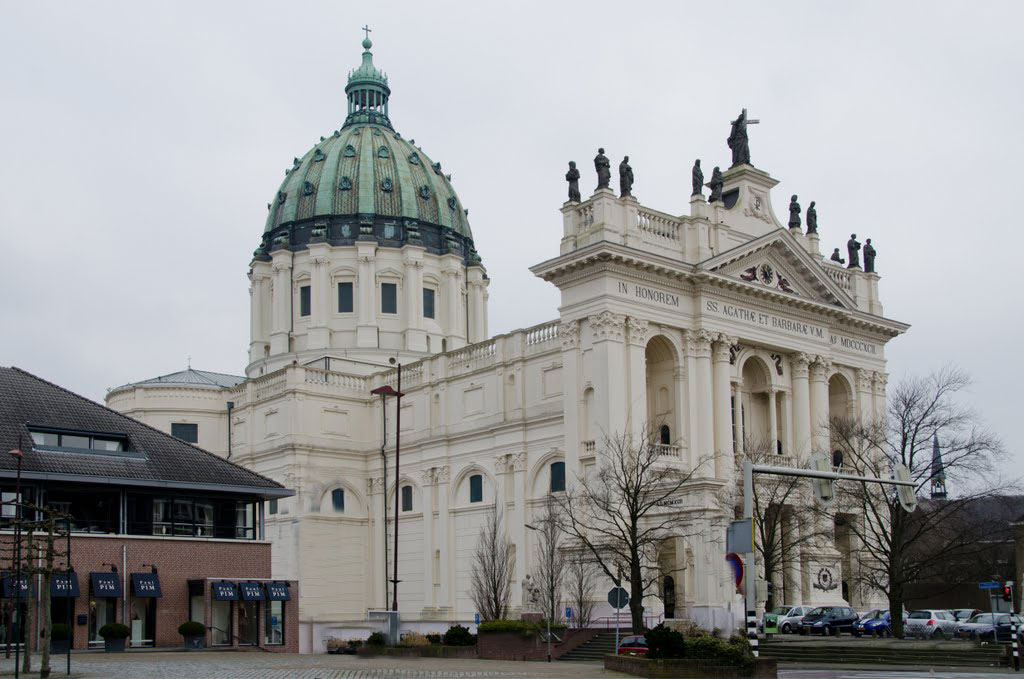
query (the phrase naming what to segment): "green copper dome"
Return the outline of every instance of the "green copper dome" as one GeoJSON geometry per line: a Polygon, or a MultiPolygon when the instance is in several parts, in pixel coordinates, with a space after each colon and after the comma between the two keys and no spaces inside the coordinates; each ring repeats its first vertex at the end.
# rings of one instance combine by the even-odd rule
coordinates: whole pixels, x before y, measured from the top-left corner
{"type": "Polygon", "coordinates": [[[262,259],[274,247],[301,249],[314,237],[338,244],[357,239],[375,238],[383,245],[400,247],[408,241],[441,252],[459,252],[470,262],[479,263],[465,209],[439,163],[393,129],[387,112],[390,93],[386,75],[373,64],[369,38],[365,39],[361,65],[349,74],[347,87],[348,113],[343,127],[322,139],[300,158],[295,158],[270,206],[262,243],[255,256],[262,259]]]}

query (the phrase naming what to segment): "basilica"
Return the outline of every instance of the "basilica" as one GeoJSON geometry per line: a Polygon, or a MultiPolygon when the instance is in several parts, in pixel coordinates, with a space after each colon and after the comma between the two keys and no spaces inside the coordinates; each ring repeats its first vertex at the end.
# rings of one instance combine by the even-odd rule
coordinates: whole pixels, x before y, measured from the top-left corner
{"type": "MultiPolygon", "coordinates": [[[[261,518],[272,547],[273,578],[298,581],[300,649],[319,652],[328,637],[365,636],[371,611],[390,607],[396,542],[401,628],[441,632],[454,622],[472,623],[476,612],[468,591],[473,557],[483,519],[497,505],[514,552],[512,604],[518,610],[522,578],[536,568],[536,539],[529,529],[544,501],[602,466],[608,436],[658,422],[660,464],[690,473],[678,512],[679,537],[667,536],[658,560],[675,579],[643,601],[647,614],[691,619],[705,626],[732,629],[743,616],[723,538],[734,511],[716,500],[736,496],[737,474],[751,441],[768,441],[775,466],[804,466],[810,453],[830,451],[827,419],[838,414],[871,419],[883,412],[886,393],[885,343],[910,327],[883,316],[873,256],[861,263],[852,237],[848,263],[822,256],[816,221],[792,199],[785,226],[775,214],[772,191],[778,180],[750,163],[745,113],[733,123],[733,165],[705,183],[697,166],[688,214],[669,214],[642,205],[630,194],[631,172],[620,171],[619,193],[612,189],[607,158],[597,158],[598,188],[588,197],[580,196],[580,171],[570,169],[570,200],[561,206],[562,234],[551,239],[550,257],[529,270],[561,291],[561,304],[549,322],[491,337],[488,331],[488,275],[460,198],[440,162],[393,127],[388,77],[375,65],[367,37],[360,65],[347,76],[347,117],[292,163],[268,205],[267,221],[249,267],[251,318],[248,361],[244,377],[191,369],[117,387],[107,394],[108,406],[198,445],[295,490],[295,496],[265,502],[261,518]]],[[[882,598],[853,585],[861,553],[837,520],[834,540],[798,544],[780,572],[767,574],[777,601],[792,604],[841,603],[867,608],[882,598]]],[[[600,582],[598,616],[610,615],[600,582]]]]}

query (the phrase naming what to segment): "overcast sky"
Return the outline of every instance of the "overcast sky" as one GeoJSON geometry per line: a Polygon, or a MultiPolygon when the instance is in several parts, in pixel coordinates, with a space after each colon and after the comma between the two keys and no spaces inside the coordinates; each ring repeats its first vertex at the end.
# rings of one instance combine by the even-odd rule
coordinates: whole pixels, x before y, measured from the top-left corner
{"type": "Polygon", "coordinates": [[[706,168],[729,165],[728,123],[743,106],[762,124],[750,128],[752,162],[780,181],[772,200],[783,223],[789,194],[817,203],[823,250],[843,245],[852,231],[876,244],[885,315],[914,326],[888,347],[890,382],[955,361],[976,379],[969,398],[1012,450],[1016,474],[1024,473],[1024,435],[1019,424],[1024,373],[1015,350],[1022,329],[1020,193],[1024,117],[1020,39],[1024,3],[624,2],[173,2],[4,2],[0,3],[0,284],[3,290],[0,365],[17,365],[100,401],[108,387],[184,368],[189,355],[195,368],[242,374],[250,329],[246,269],[286,166],[344,121],[346,73],[359,64],[363,24],[371,25],[376,64],[390,75],[392,122],[452,174],[490,277],[490,333],[495,334],[557,318],[558,290],[529,274],[528,266],[558,255],[567,160],[580,162],[584,194],[594,187],[593,155],[603,145],[615,164],[627,153],[636,174],[634,192],[643,204],[670,213],[687,214],[691,164],[699,156],[706,168]]]}

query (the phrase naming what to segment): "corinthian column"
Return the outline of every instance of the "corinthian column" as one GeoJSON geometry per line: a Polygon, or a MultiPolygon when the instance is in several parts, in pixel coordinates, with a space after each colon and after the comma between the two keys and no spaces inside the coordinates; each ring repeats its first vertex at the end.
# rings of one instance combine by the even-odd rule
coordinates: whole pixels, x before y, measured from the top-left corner
{"type": "Polygon", "coordinates": [[[714,419],[714,445],[716,478],[731,482],[735,474],[732,435],[732,419],[730,398],[731,394],[729,372],[730,347],[735,343],[735,339],[723,334],[717,336],[712,344],[714,419]]]}
{"type": "Polygon", "coordinates": [[[272,266],[273,276],[272,321],[271,346],[271,354],[276,355],[287,353],[289,349],[289,335],[291,316],[291,287],[292,253],[285,249],[278,249],[272,254],[273,262],[272,266]]]}
{"type": "Polygon", "coordinates": [[[434,556],[435,548],[433,536],[433,512],[434,468],[429,468],[421,472],[422,490],[423,538],[423,599],[425,608],[433,608],[437,606],[434,585],[434,556]]]}
{"type": "Polygon", "coordinates": [[[829,452],[829,400],[827,374],[831,364],[829,360],[817,355],[810,365],[811,413],[812,440],[813,452],[829,452]]]}
{"type": "Polygon", "coordinates": [[[808,381],[810,357],[803,353],[798,353],[792,359],[792,370],[793,392],[792,399],[793,433],[792,451],[799,463],[803,463],[807,458],[811,442],[811,417],[809,387],[808,381]]]}
{"type": "Polygon", "coordinates": [[[696,420],[690,431],[695,435],[695,448],[693,456],[697,477],[706,478],[710,477],[716,472],[713,460],[715,444],[713,433],[714,414],[711,405],[713,401],[711,374],[711,334],[704,330],[686,332],[686,336],[688,349],[693,357],[695,379],[693,381],[691,402],[696,420]]]}
{"type": "Polygon", "coordinates": [[[874,414],[872,386],[872,374],[869,370],[859,369],[856,373],[856,387],[857,393],[856,414],[864,425],[868,425],[874,418],[874,414]]]}
{"type": "Polygon", "coordinates": [[[655,441],[659,441],[650,429],[653,424],[648,422],[646,371],[646,346],[649,333],[649,323],[645,320],[628,317],[626,325],[627,349],[627,359],[629,386],[628,402],[631,412],[630,429],[639,446],[642,442],[642,432],[647,432],[655,441]]]}
{"type": "Polygon", "coordinates": [[[438,506],[438,548],[440,552],[440,596],[437,605],[441,607],[453,608],[452,583],[453,578],[452,571],[453,566],[451,556],[453,546],[450,527],[451,521],[449,510],[449,491],[450,469],[447,465],[435,468],[434,480],[437,484],[438,506]]]}

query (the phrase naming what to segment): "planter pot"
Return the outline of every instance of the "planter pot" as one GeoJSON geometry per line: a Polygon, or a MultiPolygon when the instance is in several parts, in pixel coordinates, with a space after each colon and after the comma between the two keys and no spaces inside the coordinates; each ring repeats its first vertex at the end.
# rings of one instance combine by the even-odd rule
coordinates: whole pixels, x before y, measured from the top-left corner
{"type": "Polygon", "coordinates": [[[122,638],[123,639],[104,639],[104,650],[107,652],[124,652],[126,640],[122,638]]]}
{"type": "Polygon", "coordinates": [[[70,645],[70,641],[66,639],[64,640],[51,640],[50,645],[50,654],[64,654],[68,652],[70,645]]]}
{"type": "Polygon", "coordinates": [[[184,637],[185,646],[186,650],[201,650],[205,648],[206,644],[206,639],[205,635],[198,635],[194,636],[188,636],[184,637]]]}

